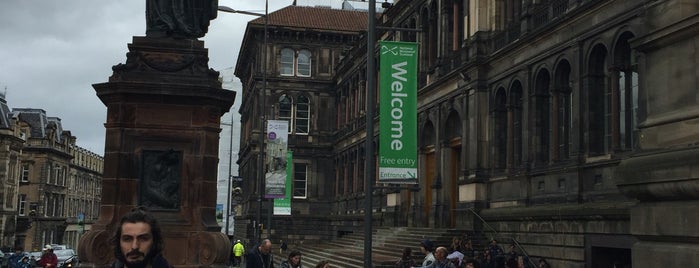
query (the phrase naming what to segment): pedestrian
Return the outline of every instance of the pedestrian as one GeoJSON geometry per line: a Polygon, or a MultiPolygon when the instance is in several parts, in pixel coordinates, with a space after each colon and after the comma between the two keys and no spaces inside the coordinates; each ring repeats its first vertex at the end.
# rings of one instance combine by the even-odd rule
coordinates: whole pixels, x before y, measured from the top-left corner
{"type": "Polygon", "coordinates": [[[461,240],[461,236],[455,236],[452,238],[452,242],[449,249],[451,252],[456,251],[461,251],[463,248],[463,241],[461,240]]]}
{"type": "Polygon", "coordinates": [[[46,245],[43,249],[43,253],[39,261],[39,266],[45,268],[56,268],[58,263],[58,261],[57,256],[53,253],[53,249],[51,245],[46,245]]]}
{"type": "Polygon", "coordinates": [[[115,251],[115,260],[111,267],[112,268],[173,268],[162,255],[162,251],[164,247],[163,239],[160,227],[155,217],[150,214],[145,207],[137,207],[122,217],[119,224],[116,229],[111,241],[115,251]]]}
{"type": "Polygon", "coordinates": [[[233,248],[234,263],[233,264],[234,266],[238,266],[242,265],[242,257],[245,251],[244,245],[242,244],[241,240],[237,240],[233,248]]]}
{"type": "Polygon", "coordinates": [[[270,239],[264,239],[260,244],[249,251],[245,257],[246,263],[246,268],[273,268],[272,243],[270,239]]]}
{"type": "Polygon", "coordinates": [[[286,251],[288,247],[286,243],[282,240],[280,240],[280,253],[282,257],[286,251]]]}
{"type": "Polygon", "coordinates": [[[445,247],[437,247],[434,253],[435,260],[433,268],[453,268],[457,267],[446,257],[449,253],[448,249],[445,247]]]}
{"type": "Polygon", "coordinates": [[[398,268],[409,268],[415,266],[415,263],[412,257],[412,249],[409,247],[405,247],[403,251],[402,256],[396,263],[395,267],[398,268]]]}
{"type": "Polygon", "coordinates": [[[280,268],[301,268],[301,252],[297,250],[292,250],[289,254],[287,260],[282,262],[280,265],[280,268]]]}
{"type": "Polygon", "coordinates": [[[330,263],[328,260],[323,260],[319,262],[315,267],[316,268],[331,268],[330,263]]]}
{"type": "Polygon", "coordinates": [[[23,251],[23,247],[19,246],[16,246],[14,251],[15,251],[13,255],[11,255],[8,259],[8,266],[11,268],[17,268],[20,266],[21,260],[24,255],[23,251]]]}
{"type": "Polygon", "coordinates": [[[420,249],[421,253],[425,254],[423,261],[421,266],[417,266],[416,268],[418,267],[423,268],[432,268],[435,261],[435,257],[433,254],[434,246],[433,242],[427,239],[420,241],[420,249]]]}
{"type": "Polygon", "coordinates": [[[36,267],[38,266],[36,258],[34,255],[31,255],[29,260],[30,264],[30,267],[36,267]]]}
{"type": "Polygon", "coordinates": [[[17,265],[17,268],[31,268],[32,266],[30,262],[29,261],[29,257],[26,257],[28,256],[22,254],[22,256],[21,261],[20,259],[17,265]]]}

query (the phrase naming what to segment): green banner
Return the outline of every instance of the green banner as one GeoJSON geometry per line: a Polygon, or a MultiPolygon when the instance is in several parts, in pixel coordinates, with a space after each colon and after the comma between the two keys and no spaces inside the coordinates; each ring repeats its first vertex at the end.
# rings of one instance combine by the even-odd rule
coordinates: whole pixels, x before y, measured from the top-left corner
{"type": "Polygon", "coordinates": [[[290,163],[286,167],[286,177],[285,198],[280,198],[274,199],[274,204],[273,215],[291,215],[291,194],[292,190],[293,170],[292,151],[287,151],[286,158],[287,163],[290,163]]]}
{"type": "Polygon", "coordinates": [[[380,41],[380,76],[379,153],[378,157],[379,165],[379,182],[388,183],[417,183],[417,47],[417,43],[380,41]]]}

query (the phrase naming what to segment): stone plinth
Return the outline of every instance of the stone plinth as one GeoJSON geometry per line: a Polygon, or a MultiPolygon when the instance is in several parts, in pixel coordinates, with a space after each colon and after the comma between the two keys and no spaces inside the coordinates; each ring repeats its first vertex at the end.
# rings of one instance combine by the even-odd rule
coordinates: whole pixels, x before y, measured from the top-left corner
{"type": "Polygon", "coordinates": [[[221,88],[217,72],[208,68],[208,52],[202,41],[165,38],[135,37],[129,47],[126,63],[114,66],[109,82],[93,85],[99,98],[107,106],[106,136],[102,190],[102,202],[99,219],[80,240],[79,257],[85,266],[104,267],[114,260],[110,239],[121,216],[136,206],[147,206],[160,221],[165,241],[164,256],[175,267],[201,267],[225,265],[230,247],[228,239],[220,230],[215,217],[220,118],[233,104],[235,93],[221,88]]]}

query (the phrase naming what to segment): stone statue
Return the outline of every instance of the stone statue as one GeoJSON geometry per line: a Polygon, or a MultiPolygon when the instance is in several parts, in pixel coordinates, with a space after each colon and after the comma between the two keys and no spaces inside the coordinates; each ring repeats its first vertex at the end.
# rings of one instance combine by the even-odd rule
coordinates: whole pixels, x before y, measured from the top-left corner
{"type": "Polygon", "coordinates": [[[179,39],[194,39],[205,36],[211,19],[215,19],[217,15],[218,0],[146,0],[146,36],[151,37],[171,37],[179,39]]]}

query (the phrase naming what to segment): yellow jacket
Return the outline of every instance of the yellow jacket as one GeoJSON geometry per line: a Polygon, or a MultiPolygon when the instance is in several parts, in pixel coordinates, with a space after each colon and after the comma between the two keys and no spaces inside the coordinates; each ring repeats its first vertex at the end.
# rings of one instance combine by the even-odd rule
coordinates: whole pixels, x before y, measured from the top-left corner
{"type": "Polygon", "coordinates": [[[242,256],[245,250],[244,249],[244,245],[243,247],[242,243],[239,242],[234,245],[233,250],[234,256],[238,257],[242,256]]]}

